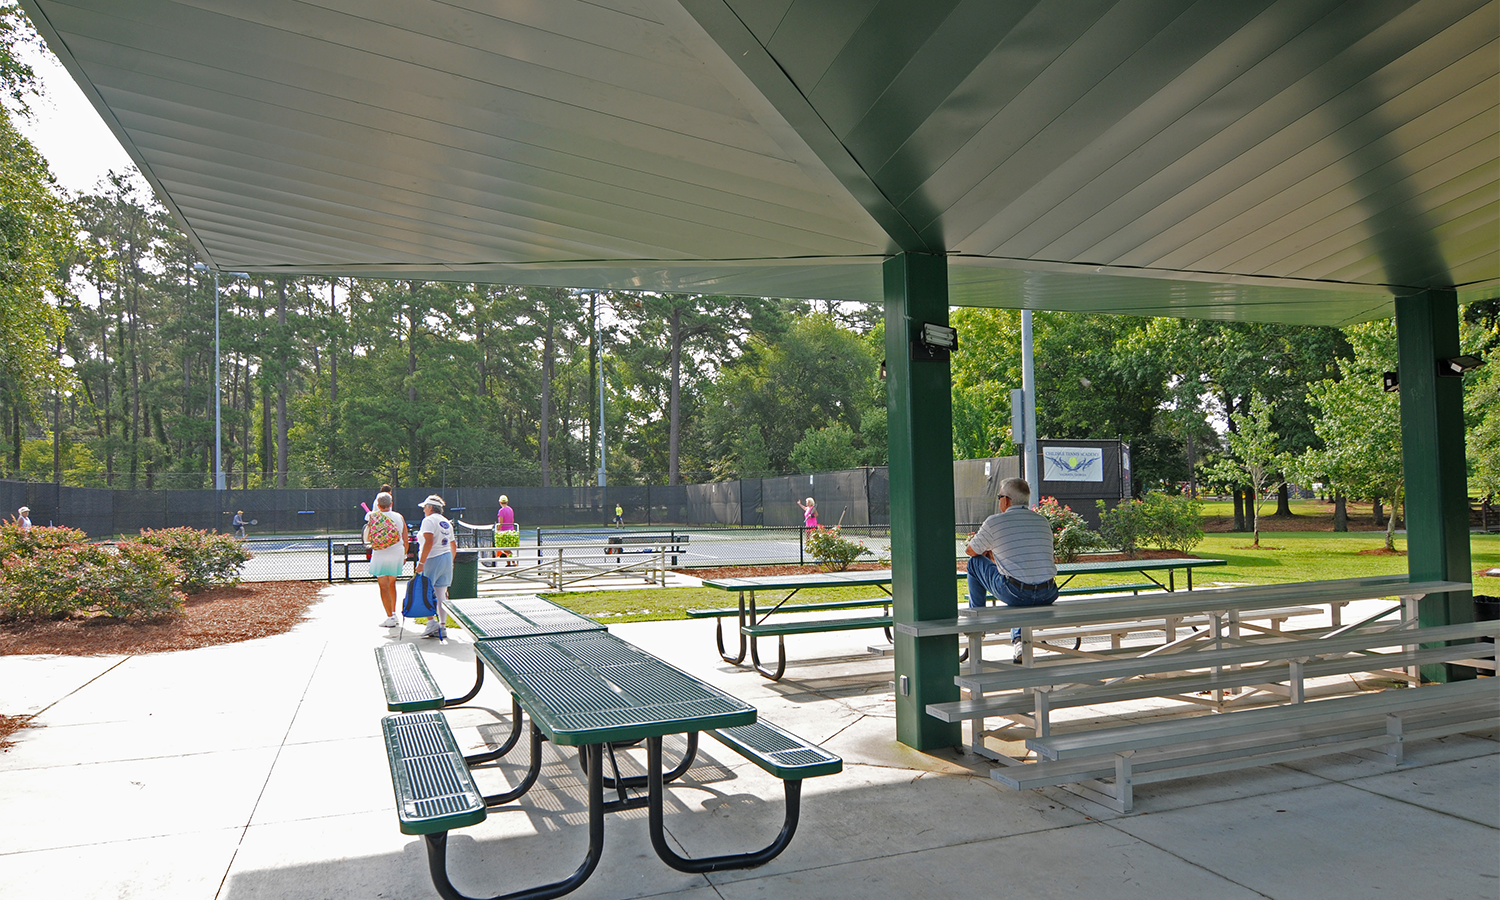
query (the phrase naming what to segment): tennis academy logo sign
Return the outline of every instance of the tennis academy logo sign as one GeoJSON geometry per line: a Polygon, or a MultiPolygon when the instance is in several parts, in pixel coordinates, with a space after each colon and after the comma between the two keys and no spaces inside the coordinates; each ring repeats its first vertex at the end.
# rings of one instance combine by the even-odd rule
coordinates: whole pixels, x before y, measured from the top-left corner
{"type": "Polygon", "coordinates": [[[1044,466],[1044,481],[1103,482],[1103,450],[1099,448],[1069,447],[1050,447],[1043,450],[1044,466]]]}

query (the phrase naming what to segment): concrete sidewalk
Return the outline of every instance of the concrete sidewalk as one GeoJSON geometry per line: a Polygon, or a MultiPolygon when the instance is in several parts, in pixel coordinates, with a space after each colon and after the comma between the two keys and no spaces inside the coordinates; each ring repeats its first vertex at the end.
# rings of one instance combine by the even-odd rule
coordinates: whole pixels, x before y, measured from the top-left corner
{"type": "MultiPolygon", "coordinates": [[[[895,742],[889,659],[867,653],[877,631],[793,637],[788,677],[777,685],[717,659],[710,621],[613,625],[612,632],[757,706],[763,717],[844,756],[845,772],[806,782],[800,831],[785,854],[760,869],[695,877],[671,870],[650,851],[645,809],[610,816],[601,867],[573,898],[967,898],[971,897],[1234,898],[1500,897],[1500,736],[1495,731],[1413,743],[1399,768],[1372,751],[1136,788],[1136,812],[1122,816],[1063,791],[1011,792],[987,777],[991,763],[954,751],[920,754],[895,742]]],[[[421,839],[399,834],[378,722],[385,710],[370,648],[397,637],[382,628],[374,585],[331,586],[303,624],[287,635],[220,647],[127,658],[0,657],[0,714],[39,714],[0,760],[0,898],[434,898],[421,839]]],[[[526,798],[449,838],[450,871],[465,894],[488,896],[562,878],[581,861],[587,842],[576,755],[549,746],[542,780],[526,798]]],[[[681,851],[694,856],[747,850],[770,842],[782,820],[780,784],[712,741],[705,741],[697,764],[671,793],[666,827],[681,851]]],[[[483,706],[509,714],[507,695],[489,681],[475,708],[450,712],[461,742],[479,748],[508,732],[483,706]]],[[[457,695],[473,682],[473,654],[461,631],[445,647],[422,643],[435,675],[457,695]]],[[[479,770],[480,786],[495,791],[521,774],[515,765],[479,770]]]]}

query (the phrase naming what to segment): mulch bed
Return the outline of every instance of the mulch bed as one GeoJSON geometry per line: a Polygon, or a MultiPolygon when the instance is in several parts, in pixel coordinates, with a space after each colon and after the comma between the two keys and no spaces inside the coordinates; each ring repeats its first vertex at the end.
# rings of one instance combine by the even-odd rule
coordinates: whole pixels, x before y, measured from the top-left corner
{"type": "Polygon", "coordinates": [[[0,622],[0,655],[122,655],[183,650],[244,641],[284,633],[303,620],[306,611],[325,585],[313,582],[263,582],[216,589],[190,596],[180,614],[151,620],[125,621],[104,616],[78,617],[60,620],[0,622]]]}

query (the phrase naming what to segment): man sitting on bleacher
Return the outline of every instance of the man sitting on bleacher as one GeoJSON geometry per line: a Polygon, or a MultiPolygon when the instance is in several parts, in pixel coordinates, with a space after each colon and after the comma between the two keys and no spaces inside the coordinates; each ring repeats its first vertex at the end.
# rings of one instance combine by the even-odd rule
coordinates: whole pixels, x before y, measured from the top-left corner
{"type": "MultiPolygon", "coordinates": [[[[1000,512],[988,518],[966,544],[969,607],[982,609],[986,604],[986,592],[1008,606],[1040,606],[1052,604],[1060,594],[1055,580],[1056,573],[1051,526],[1047,519],[1029,508],[1030,486],[1021,478],[1008,478],[1001,481],[998,499],[1000,512]]],[[[1013,642],[1019,641],[1019,628],[1012,631],[1013,642]]],[[[1019,658],[1021,649],[1018,642],[1015,655],[1019,658]]]]}

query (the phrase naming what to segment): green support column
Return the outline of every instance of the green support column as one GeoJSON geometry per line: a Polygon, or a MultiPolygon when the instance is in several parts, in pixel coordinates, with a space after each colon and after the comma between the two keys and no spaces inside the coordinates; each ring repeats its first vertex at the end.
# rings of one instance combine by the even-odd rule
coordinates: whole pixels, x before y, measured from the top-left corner
{"type": "MultiPolygon", "coordinates": [[[[1461,378],[1438,376],[1437,361],[1460,355],[1456,293],[1450,290],[1429,290],[1418,295],[1396,298],[1403,461],[1406,490],[1406,517],[1409,576],[1414,580],[1472,581],[1467,495],[1465,440],[1461,378]]],[[[1423,625],[1457,624],[1473,621],[1472,593],[1460,592],[1422,599],[1418,615],[1423,625]]],[[[1423,666],[1423,679],[1441,681],[1475,677],[1472,668],[1443,665],[1423,666]]]]}
{"type": "MultiPolygon", "coordinates": [[[[956,614],[952,456],[951,378],[948,360],[911,359],[910,343],[919,336],[925,323],[948,325],[947,258],[936,254],[904,253],[886,260],[884,274],[888,411],[893,614],[896,622],[951,618],[956,614]]],[[[897,739],[919,751],[950,747],[961,743],[960,725],[941,722],[925,713],[926,704],[958,700],[958,637],[917,638],[895,633],[897,739]]]]}

